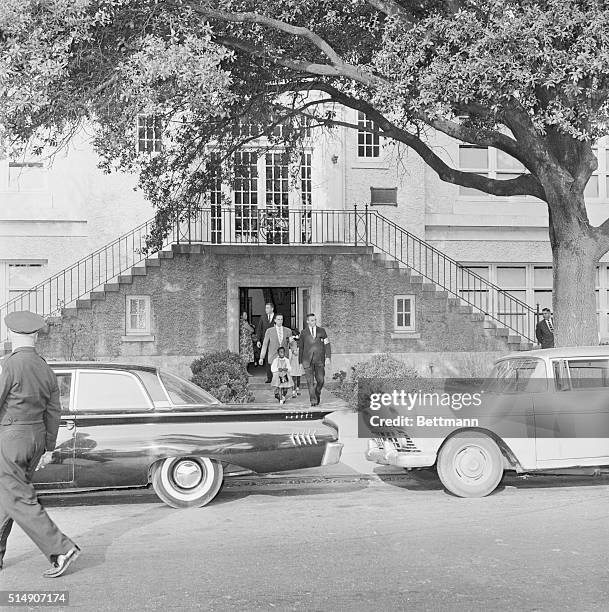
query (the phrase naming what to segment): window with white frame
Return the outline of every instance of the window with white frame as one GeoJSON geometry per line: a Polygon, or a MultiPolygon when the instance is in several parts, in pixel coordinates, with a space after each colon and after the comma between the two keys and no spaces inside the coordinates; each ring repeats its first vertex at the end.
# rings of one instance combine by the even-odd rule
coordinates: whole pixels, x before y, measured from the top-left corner
{"type": "MultiPolygon", "coordinates": [[[[513,179],[529,171],[519,161],[501,150],[467,144],[460,144],[458,158],[459,169],[469,172],[473,172],[492,179],[505,180],[513,179]]],[[[599,144],[592,148],[594,154],[598,160],[598,168],[591,176],[584,190],[584,197],[590,199],[609,198],[609,174],[606,164],[606,146],[599,144]]],[[[492,197],[484,192],[471,188],[459,186],[459,195],[479,198],[492,197]]]]}
{"type": "Polygon", "coordinates": [[[35,312],[42,312],[44,308],[43,293],[42,289],[33,290],[33,288],[44,280],[47,273],[46,268],[47,261],[13,261],[7,263],[7,277],[6,282],[7,288],[7,292],[6,296],[7,300],[16,300],[15,304],[16,310],[29,310],[35,312]]]}
{"type": "Polygon", "coordinates": [[[150,296],[142,296],[126,295],[126,334],[135,336],[140,335],[150,335],[151,331],[151,313],[150,296]]]}
{"type": "Polygon", "coordinates": [[[141,153],[155,153],[161,151],[162,141],[162,121],[161,117],[154,115],[139,115],[137,118],[137,150],[141,153]]]}
{"type": "Polygon", "coordinates": [[[363,112],[358,111],[357,125],[358,125],[357,135],[358,147],[358,157],[363,158],[377,158],[380,154],[380,148],[379,135],[373,131],[374,129],[374,123],[363,112]]]}
{"type": "MultiPolygon", "coordinates": [[[[467,266],[472,272],[498,286],[535,309],[539,306],[539,311],[546,307],[552,309],[553,287],[552,264],[489,264],[485,266],[475,265],[467,266]]],[[[492,303],[489,302],[489,292],[482,284],[464,275],[460,282],[460,295],[467,302],[493,315],[516,329],[525,324],[524,318],[508,297],[494,295],[492,303]]],[[[605,341],[609,340],[609,267],[607,263],[602,263],[596,269],[595,291],[597,320],[601,340],[605,341]]]]}
{"type": "Polygon", "coordinates": [[[415,295],[396,295],[394,298],[394,331],[415,331],[415,295]]]}
{"type": "Polygon", "coordinates": [[[47,169],[42,161],[9,161],[8,166],[8,190],[15,192],[31,192],[44,191],[47,186],[47,169]]]}

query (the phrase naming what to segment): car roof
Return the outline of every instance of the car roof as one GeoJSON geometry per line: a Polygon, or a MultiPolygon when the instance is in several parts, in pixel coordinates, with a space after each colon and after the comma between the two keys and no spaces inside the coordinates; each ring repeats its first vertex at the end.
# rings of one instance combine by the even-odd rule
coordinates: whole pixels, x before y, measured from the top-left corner
{"type": "Polygon", "coordinates": [[[504,356],[500,357],[497,361],[508,359],[533,357],[550,359],[563,358],[568,358],[579,357],[577,358],[590,357],[609,356],[609,346],[605,345],[595,345],[593,346],[563,347],[544,349],[537,349],[529,351],[524,351],[514,352],[504,356]]]}
{"type": "Polygon", "coordinates": [[[86,361],[48,361],[49,365],[54,368],[103,369],[107,369],[131,371],[136,370],[142,371],[157,372],[158,368],[155,366],[136,364],[104,362],[86,361]]]}

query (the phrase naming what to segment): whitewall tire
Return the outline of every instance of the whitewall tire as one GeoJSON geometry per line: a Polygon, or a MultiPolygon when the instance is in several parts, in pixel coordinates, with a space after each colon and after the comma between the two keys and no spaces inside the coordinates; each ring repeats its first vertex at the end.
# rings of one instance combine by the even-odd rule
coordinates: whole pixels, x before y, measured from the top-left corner
{"type": "Polygon", "coordinates": [[[223,469],[221,463],[205,457],[180,457],[176,458],[169,458],[156,462],[152,468],[151,480],[154,489],[159,498],[170,506],[176,508],[201,507],[212,501],[220,490],[223,480],[223,469]]]}

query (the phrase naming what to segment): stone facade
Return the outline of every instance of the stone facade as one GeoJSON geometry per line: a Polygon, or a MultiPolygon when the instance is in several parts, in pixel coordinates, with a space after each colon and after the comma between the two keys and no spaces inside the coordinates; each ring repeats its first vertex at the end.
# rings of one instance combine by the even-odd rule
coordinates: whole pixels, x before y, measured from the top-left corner
{"type": "Polygon", "coordinates": [[[311,306],[317,314],[319,324],[327,329],[332,345],[334,370],[339,370],[368,357],[370,353],[389,352],[400,356],[428,374],[445,372],[456,353],[462,353],[462,363],[470,352],[489,354],[489,360],[508,349],[507,338],[495,335],[495,330],[485,326],[482,315],[474,314],[431,284],[403,269],[388,266],[386,262],[377,259],[365,248],[299,247],[192,247],[202,253],[172,253],[173,257],[157,259],[155,264],[122,279],[120,284],[109,286],[92,300],[83,302],[52,321],[47,334],[41,336],[40,350],[45,357],[58,360],[99,360],[156,363],[186,374],[191,359],[205,352],[228,349],[238,351],[238,297],[234,287],[251,286],[252,278],[266,286],[306,286],[311,293],[311,306]],[[128,295],[151,296],[151,336],[141,340],[126,335],[126,300],[128,295]],[[394,325],[394,299],[396,295],[414,295],[416,329],[412,332],[396,332],[394,325]]]}

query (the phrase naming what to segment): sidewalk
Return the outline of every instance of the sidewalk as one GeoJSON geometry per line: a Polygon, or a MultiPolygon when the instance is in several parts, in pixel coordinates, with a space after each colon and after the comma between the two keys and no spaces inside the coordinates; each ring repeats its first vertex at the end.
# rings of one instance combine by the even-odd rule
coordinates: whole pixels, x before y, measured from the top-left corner
{"type": "MultiPolygon", "coordinates": [[[[284,472],[278,472],[265,475],[265,479],[277,481],[303,482],[332,479],[349,480],[381,480],[381,476],[406,476],[407,472],[403,469],[392,466],[382,466],[366,460],[364,454],[367,448],[367,438],[358,438],[357,431],[357,414],[351,411],[343,400],[337,397],[324,388],[322,392],[320,408],[329,409],[333,411],[327,418],[335,423],[339,430],[339,439],[344,445],[340,463],[331,465],[284,472]]],[[[250,385],[256,399],[256,403],[278,403],[274,396],[273,388],[259,379],[255,379],[250,385]]],[[[306,410],[311,409],[307,387],[296,398],[288,397],[284,405],[285,409],[297,409],[306,410]]]]}

